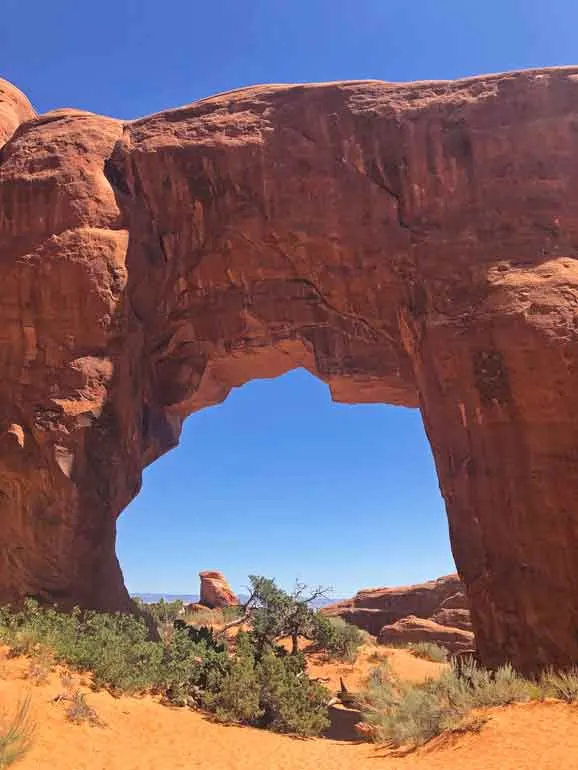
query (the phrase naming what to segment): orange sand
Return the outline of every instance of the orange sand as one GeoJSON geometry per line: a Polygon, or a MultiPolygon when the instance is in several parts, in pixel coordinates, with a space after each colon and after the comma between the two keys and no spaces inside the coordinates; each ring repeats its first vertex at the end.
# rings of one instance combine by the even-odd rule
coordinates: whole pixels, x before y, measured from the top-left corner
{"type": "Polygon", "coordinates": [[[361,647],[357,659],[354,664],[340,663],[325,663],[321,655],[315,654],[308,656],[309,662],[309,672],[311,676],[326,679],[323,683],[329,690],[334,691],[339,689],[341,677],[349,691],[355,692],[363,688],[370,671],[380,665],[381,660],[377,660],[372,656],[378,656],[383,662],[387,661],[392,672],[400,679],[412,681],[418,681],[439,676],[448,665],[432,662],[414,657],[404,649],[396,649],[367,644],[361,647]]]}
{"type": "MultiPolygon", "coordinates": [[[[152,698],[114,698],[107,693],[87,693],[87,700],[106,724],[103,728],[73,725],[65,718],[65,704],[51,701],[62,689],[57,674],[51,674],[47,683],[35,687],[24,677],[27,661],[18,660],[0,660],[0,705],[3,710],[13,710],[18,700],[27,693],[32,694],[32,713],[37,725],[34,744],[27,757],[15,766],[15,770],[507,770],[576,770],[578,766],[578,708],[558,703],[519,705],[490,711],[490,720],[480,733],[440,738],[419,750],[404,756],[370,744],[323,739],[300,740],[250,728],[218,725],[193,711],[163,707],[152,698]]],[[[415,659],[403,650],[391,651],[391,667],[416,679],[430,672],[421,665],[440,667],[415,659]]],[[[340,667],[314,664],[314,673],[338,680],[340,667]]],[[[357,674],[350,672],[348,682],[353,690],[357,674]]],[[[364,650],[360,668],[369,668],[364,650]]]]}

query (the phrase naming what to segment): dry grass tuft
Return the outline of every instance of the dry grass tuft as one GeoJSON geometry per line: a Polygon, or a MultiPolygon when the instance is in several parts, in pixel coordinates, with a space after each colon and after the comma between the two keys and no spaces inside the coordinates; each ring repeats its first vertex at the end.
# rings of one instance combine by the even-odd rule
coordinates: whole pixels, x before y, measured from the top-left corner
{"type": "Polygon", "coordinates": [[[31,746],[35,727],[29,716],[30,706],[30,697],[19,703],[15,716],[10,720],[0,720],[0,769],[8,768],[27,753],[31,746]]]}

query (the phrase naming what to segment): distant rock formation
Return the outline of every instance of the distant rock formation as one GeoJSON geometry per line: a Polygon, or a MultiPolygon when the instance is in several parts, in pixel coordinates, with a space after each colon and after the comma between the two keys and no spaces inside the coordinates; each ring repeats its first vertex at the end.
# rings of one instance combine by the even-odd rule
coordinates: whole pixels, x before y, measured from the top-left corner
{"type": "Polygon", "coordinates": [[[378,642],[385,645],[424,642],[433,643],[445,647],[451,654],[473,649],[475,644],[473,632],[439,624],[430,619],[419,618],[412,615],[404,618],[392,624],[384,626],[380,631],[378,637],[378,642]]]}
{"type": "Polygon", "coordinates": [[[230,587],[224,575],[218,571],[202,571],[199,573],[200,581],[200,599],[199,604],[212,609],[240,605],[239,600],[230,587]]]}
{"type": "Polygon", "coordinates": [[[338,616],[375,636],[383,643],[400,643],[420,641],[431,641],[444,646],[452,652],[471,648],[475,645],[470,616],[469,605],[463,585],[456,573],[423,583],[409,586],[366,589],[358,592],[353,598],[324,607],[321,611],[328,616],[338,616]]]}

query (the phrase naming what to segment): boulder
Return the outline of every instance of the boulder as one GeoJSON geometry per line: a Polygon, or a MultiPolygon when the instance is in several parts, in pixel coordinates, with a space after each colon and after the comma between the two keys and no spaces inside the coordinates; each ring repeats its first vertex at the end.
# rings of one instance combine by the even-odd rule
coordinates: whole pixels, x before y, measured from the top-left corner
{"type": "Polygon", "coordinates": [[[386,645],[396,645],[423,642],[433,643],[446,648],[451,654],[465,650],[471,650],[474,646],[474,636],[472,632],[441,625],[431,620],[410,616],[402,619],[381,629],[378,636],[378,643],[386,645]]]}
{"type": "Polygon", "coordinates": [[[212,609],[225,607],[236,606],[240,604],[238,597],[234,594],[222,572],[216,571],[202,571],[199,573],[200,581],[200,597],[199,604],[212,609]]]}

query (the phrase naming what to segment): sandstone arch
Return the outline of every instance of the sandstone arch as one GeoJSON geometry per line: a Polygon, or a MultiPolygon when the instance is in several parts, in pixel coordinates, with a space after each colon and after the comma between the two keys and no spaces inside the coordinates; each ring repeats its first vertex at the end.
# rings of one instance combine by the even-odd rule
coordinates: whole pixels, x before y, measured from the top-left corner
{"type": "Polygon", "coordinates": [[[130,123],[69,109],[37,116],[23,94],[0,80],[0,508],[0,602],[30,594],[69,604],[123,609],[129,602],[114,551],[115,519],[139,489],[141,468],[177,443],[181,422],[192,411],[223,399],[231,386],[303,365],[330,384],[335,399],[352,402],[367,400],[421,407],[446,502],[453,553],[469,594],[481,655],[489,665],[508,659],[526,671],[578,661],[578,416],[573,406],[578,382],[577,309],[578,303],[578,68],[564,68],[445,82],[394,85],[378,81],[299,86],[262,86],[236,91],[130,123]]]}

